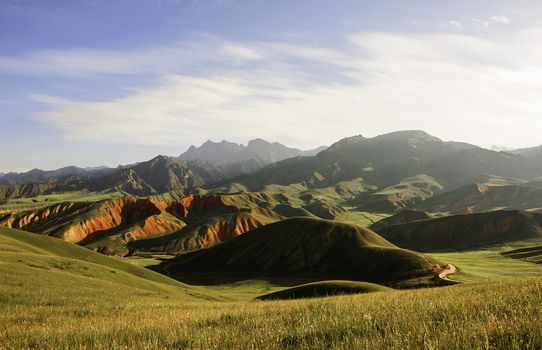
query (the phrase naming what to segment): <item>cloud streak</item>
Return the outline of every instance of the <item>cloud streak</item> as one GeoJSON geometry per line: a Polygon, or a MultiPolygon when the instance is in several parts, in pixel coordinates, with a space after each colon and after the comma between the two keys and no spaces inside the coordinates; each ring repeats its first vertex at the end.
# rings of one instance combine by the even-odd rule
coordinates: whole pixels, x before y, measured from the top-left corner
{"type": "Polygon", "coordinates": [[[105,143],[163,145],[199,143],[210,138],[242,142],[257,136],[281,141],[300,147],[312,147],[354,134],[374,135],[397,129],[422,129],[447,139],[459,139],[483,145],[508,143],[519,146],[539,143],[542,89],[542,52],[533,44],[542,41],[542,28],[521,30],[507,37],[484,38],[461,34],[430,33],[426,34],[403,34],[368,32],[348,35],[339,49],[275,42],[232,42],[215,38],[203,44],[185,43],[172,48],[157,48],[131,52],[97,51],[42,52],[27,54],[22,59],[0,58],[0,71],[20,72],[26,67],[41,75],[56,74],[62,65],[67,75],[82,77],[92,74],[136,74],[150,72],[161,77],[155,85],[142,87],[121,98],[91,102],[82,102],[41,95],[33,96],[34,100],[44,104],[48,109],[35,115],[37,120],[55,126],[70,140],[105,143]],[[193,74],[186,68],[196,65],[207,67],[203,73],[193,74]],[[134,58],[122,64],[127,56],[134,58]]]}

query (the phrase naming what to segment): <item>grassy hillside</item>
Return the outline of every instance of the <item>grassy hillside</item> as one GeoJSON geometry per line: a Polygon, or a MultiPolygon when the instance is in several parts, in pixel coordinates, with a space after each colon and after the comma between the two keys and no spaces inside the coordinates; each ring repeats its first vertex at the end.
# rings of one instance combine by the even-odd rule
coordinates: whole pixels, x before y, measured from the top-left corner
{"type": "Polygon", "coordinates": [[[524,279],[465,285],[434,289],[382,292],[359,295],[287,301],[231,302],[191,302],[177,298],[166,298],[153,293],[128,296],[122,288],[115,294],[105,292],[82,295],[73,294],[70,289],[52,285],[10,294],[9,302],[5,302],[6,291],[16,290],[16,286],[2,283],[0,287],[0,344],[7,349],[37,348],[44,349],[226,349],[245,349],[254,348],[277,349],[292,348],[333,349],[337,348],[366,349],[537,349],[542,346],[542,313],[542,279],[524,279]]]}
{"type": "Polygon", "coordinates": [[[81,247],[63,241],[59,239],[11,229],[0,226],[0,294],[3,302],[8,304],[24,296],[29,296],[26,304],[40,305],[47,302],[47,295],[51,295],[51,304],[60,298],[52,295],[60,291],[74,298],[94,298],[93,295],[111,298],[117,293],[131,298],[152,293],[166,297],[177,297],[191,300],[215,298],[213,293],[180,283],[160,274],[114,258],[110,258],[81,247]],[[43,290],[39,299],[32,299],[39,289],[43,290]]]}
{"type": "Polygon", "coordinates": [[[513,210],[504,210],[492,212],[464,215],[448,216],[429,220],[425,220],[390,226],[379,229],[378,233],[390,241],[399,246],[420,251],[443,250],[455,250],[468,249],[485,246],[528,239],[542,239],[542,214],[513,210]]]}
{"type": "Polygon", "coordinates": [[[438,183],[435,179],[427,175],[422,174],[400,180],[399,183],[387,187],[377,191],[367,192],[363,192],[359,194],[353,199],[348,202],[351,204],[357,204],[357,210],[373,212],[388,212],[392,213],[404,208],[413,207],[428,199],[443,190],[443,186],[438,183]]]}
{"type": "Polygon", "coordinates": [[[286,300],[307,298],[322,297],[338,295],[356,294],[391,291],[392,289],[379,285],[365,282],[343,281],[323,281],[321,282],[317,282],[305,284],[285,289],[260,296],[256,299],[263,300],[286,300]]]}
{"type": "Polygon", "coordinates": [[[410,210],[402,210],[402,211],[392,216],[387,217],[380,220],[369,226],[370,229],[374,231],[393,225],[402,224],[411,222],[416,221],[425,220],[434,218],[435,217],[424,211],[410,210]]]}
{"type": "Polygon", "coordinates": [[[436,212],[446,212],[462,214],[469,212],[480,212],[505,208],[529,210],[530,209],[542,208],[542,189],[528,184],[510,185],[502,185],[494,186],[482,184],[469,184],[444,193],[438,194],[424,202],[418,206],[424,209],[436,212]]]}
{"type": "Polygon", "coordinates": [[[398,248],[373,232],[356,226],[329,221],[304,218],[294,218],[264,226],[223,244],[211,248],[180,256],[164,262],[161,266],[167,274],[180,280],[273,278],[322,280],[331,279],[353,280],[380,283],[397,283],[413,279],[422,279],[425,284],[442,269],[436,261],[417,253],[398,248]]]}

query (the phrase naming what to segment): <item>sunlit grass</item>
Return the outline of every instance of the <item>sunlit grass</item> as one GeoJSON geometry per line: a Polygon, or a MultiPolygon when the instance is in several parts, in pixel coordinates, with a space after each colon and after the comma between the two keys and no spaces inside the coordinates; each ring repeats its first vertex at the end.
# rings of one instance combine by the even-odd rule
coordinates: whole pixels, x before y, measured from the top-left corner
{"type": "MultiPolygon", "coordinates": [[[[197,302],[147,295],[121,293],[117,296],[96,294],[91,296],[62,298],[62,292],[43,289],[33,293],[35,297],[26,293],[18,299],[14,293],[9,301],[0,298],[0,348],[18,349],[25,348],[68,349],[91,348],[170,349],[199,348],[222,349],[279,348],[342,349],[346,348],[367,349],[534,349],[542,347],[542,279],[523,279],[474,284],[434,289],[382,292],[372,294],[291,301],[263,302],[197,302]]],[[[0,291],[3,296],[7,288],[18,288],[4,285],[0,291]]],[[[66,289],[78,289],[67,285],[66,289]]]]}
{"type": "Polygon", "coordinates": [[[506,277],[542,277],[542,264],[536,264],[503,256],[501,253],[515,249],[536,245],[537,241],[519,241],[497,246],[489,247],[471,251],[438,253],[425,253],[428,255],[440,261],[444,261],[456,265],[459,269],[459,273],[452,276],[454,280],[471,282],[506,277]]]}

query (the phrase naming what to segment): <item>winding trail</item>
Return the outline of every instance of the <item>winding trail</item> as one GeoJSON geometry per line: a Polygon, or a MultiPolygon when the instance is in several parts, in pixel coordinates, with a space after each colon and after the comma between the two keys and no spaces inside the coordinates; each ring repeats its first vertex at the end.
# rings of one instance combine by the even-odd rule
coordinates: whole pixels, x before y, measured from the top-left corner
{"type": "Polygon", "coordinates": [[[460,283],[459,281],[453,280],[447,277],[450,275],[458,272],[458,270],[456,266],[451,264],[448,264],[445,268],[438,276],[442,280],[456,283],[460,283]]]}

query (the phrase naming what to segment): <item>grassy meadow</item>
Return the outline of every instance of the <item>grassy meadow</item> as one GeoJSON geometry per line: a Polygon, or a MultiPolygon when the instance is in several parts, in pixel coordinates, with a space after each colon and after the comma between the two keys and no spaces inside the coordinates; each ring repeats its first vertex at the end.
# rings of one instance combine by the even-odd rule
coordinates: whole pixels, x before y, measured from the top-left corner
{"type": "Polygon", "coordinates": [[[527,247],[535,246],[538,241],[529,241],[527,240],[473,250],[453,252],[433,253],[426,254],[438,260],[453,264],[459,268],[459,273],[453,275],[451,278],[458,281],[468,282],[483,281],[497,278],[514,277],[542,277],[542,264],[537,264],[527,261],[510,258],[502,255],[502,253],[527,247]]]}
{"type": "MultiPolygon", "coordinates": [[[[474,251],[429,254],[441,261],[458,265],[460,273],[450,277],[467,283],[446,287],[409,290],[379,290],[371,288],[371,293],[296,300],[262,301],[256,297],[282,290],[295,284],[277,280],[250,280],[190,286],[143,268],[156,262],[152,257],[127,259],[110,258],[57,239],[0,227],[0,349],[296,349],[541,349],[542,342],[542,266],[501,256],[502,252],[528,245],[533,242],[522,242],[474,251]]],[[[375,219],[360,215],[359,221],[375,219]]]]}
{"type": "Polygon", "coordinates": [[[356,295],[286,301],[219,301],[189,300],[185,298],[123,289],[114,294],[98,289],[92,294],[82,292],[79,285],[66,285],[64,290],[45,289],[30,291],[23,286],[2,284],[0,308],[0,349],[38,348],[43,349],[225,349],[229,348],[246,349],[254,348],[271,349],[290,348],[329,349],[539,349],[542,345],[542,279],[518,279],[469,284],[442,288],[384,292],[356,295]],[[5,299],[6,291],[11,296],[5,299]]]}

